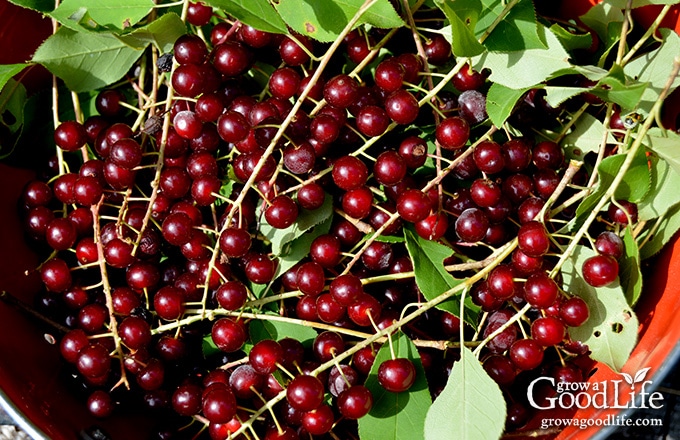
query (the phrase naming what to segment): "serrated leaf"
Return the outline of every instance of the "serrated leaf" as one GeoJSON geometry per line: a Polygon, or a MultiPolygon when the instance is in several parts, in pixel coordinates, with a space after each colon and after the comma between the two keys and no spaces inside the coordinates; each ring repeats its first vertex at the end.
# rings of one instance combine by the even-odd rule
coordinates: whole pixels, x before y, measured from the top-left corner
{"type": "Polygon", "coordinates": [[[590,152],[597,152],[605,139],[606,134],[606,143],[614,143],[615,139],[611,133],[607,131],[601,121],[587,113],[583,113],[575,123],[572,130],[565,137],[562,144],[565,150],[567,158],[571,159],[582,160],[585,155],[590,152]]]}
{"type": "Polygon", "coordinates": [[[425,440],[457,439],[466,440],[497,440],[503,432],[506,418],[506,409],[505,400],[499,386],[486,372],[478,360],[468,348],[463,346],[461,350],[461,360],[455,362],[445,387],[433,403],[426,416],[424,436],[425,440]]]}
{"type": "Polygon", "coordinates": [[[646,235],[644,238],[649,240],[640,248],[640,255],[643,260],[651,257],[655,255],[673,238],[680,228],[680,205],[676,205],[668,211],[659,222],[653,236],[650,237],[646,235]]]}
{"type": "Polygon", "coordinates": [[[537,48],[518,51],[504,52],[487,52],[473,59],[473,66],[478,72],[486,68],[491,70],[489,80],[509,88],[516,89],[530,88],[560,74],[574,73],[576,71],[569,61],[570,56],[564,49],[555,35],[545,26],[539,25],[537,31],[546,44],[546,48],[537,48]]]}
{"type": "Polygon", "coordinates": [[[592,37],[589,33],[576,34],[567,30],[559,24],[556,23],[550,26],[550,30],[555,34],[563,46],[568,51],[572,51],[578,49],[585,49],[590,48],[593,42],[592,37]]]}
{"type": "Polygon", "coordinates": [[[413,440],[422,438],[423,434],[425,417],[431,404],[431,399],[424,370],[416,346],[401,332],[391,336],[396,357],[407,358],[413,362],[416,368],[416,381],[409,390],[401,393],[395,393],[387,391],[378,383],[377,376],[378,367],[384,361],[391,358],[389,344],[385,342],[376,355],[376,359],[364,385],[373,393],[374,401],[372,409],[368,414],[358,420],[360,439],[398,440],[413,440]]]}
{"type": "Polygon", "coordinates": [[[624,254],[619,261],[620,269],[620,279],[624,294],[628,303],[632,307],[636,305],[642,291],[643,283],[642,274],[640,270],[640,258],[638,245],[629,226],[625,230],[623,238],[624,246],[624,254]]]}
{"type": "Polygon", "coordinates": [[[453,54],[458,57],[470,57],[478,55],[484,52],[485,48],[478,40],[474,33],[475,25],[482,6],[480,0],[464,0],[455,4],[455,8],[452,7],[452,3],[445,0],[435,0],[436,5],[446,16],[449,21],[450,33],[444,35],[451,45],[453,54]]]}
{"type": "Polygon", "coordinates": [[[86,13],[88,19],[93,20],[95,25],[99,25],[109,28],[121,30],[128,28],[136,24],[150,12],[154,5],[153,0],[118,0],[115,2],[107,2],[99,0],[63,0],[55,10],[49,15],[65,26],[72,27],[78,24],[86,13]]]}
{"type": "MultiPolygon", "coordinates": [[[[427,300],[431,300],[461,283],[445,269],[443,261],[454,253],[452,249],[436,242],[424,239],[408,228],[404,228],[404,234],[406,247],[413,264],[416,284],[427,300]]],[[[459,296],[455,296],[435,306],[438,308],[451,313],[456,316],[460,316],[460,303],[459,296]]],[[[465,303],[465,321],[475,326],[479,309],[466,296],[465,303]]]]}
{"type": "Polygon", "coordinates": [[[30,9],[40,12],[45,13],[52,11],[55,7],[55,2],[52,0],[8,0],[12,3],[19,6],[30,9]]]}
{"type": "MultiPolygon", "coordinates": [[[[659,29],[663,39],[663,42],[659,48],[653,51],[646,53],[639,57],[631,61],[624,67],[624,71],[627,76],[643,83],[648,83],[648,86],[644,92],[636,110],[644,114],[648,114],[653,106],[656,102],[668,79],[672,71],[674,59],[678,56],[678,47],[680,47],[680,36],[670,29],[659,29]]],[[[680,83],[680,78],[676,76],[673,82],[669,92],[672,92],[680,83]]]]}
{"type": "MultiPolygon", "coordinates": [[[[505,16],[497,25],[489,35],[484,42],[484,46],[490,51],[502,51],[506,52],[533,49],[544,49],[548,47],[539,34],[533,2],[530,0],[520,0],[505,16]]],[[[487,29],[478,27],[478,36],[487,29]]]]}
{"type": "MultiPolygon", "coordinates": [[[[330,42],[335,40],[340,34],[344,28],[364,4],[364,0],[339,0],[322,2],[314,0],[280,0],[275,3],[275,8],[286,23],[294,30],[302,34],[322,42],[330,42]]],[[[389,28],[400,27],[405,24],[388,0],[379,0],[360,17],[357,25],[367,23],[380,28],[389,28]]]]}
{"type": "Polygon", "coordinates": [[[186,25],[177,14],[171,12],[165,14],[143,27],[137,29],[127,34],[117,37],[122,41],[134,48],[142,49],[149,44],[153,44],[158,48],[161,53],[170,53],[173,49],[174,43],[178,38],[186,33],[186,25]]]}
{"type": "Polygon", "coordinates": [[[667,161],[670,166],[674,169],[676,173],[680,173],[680,148],[677,146],[680,145],[680,135],[677,134],[669,130],[665,130],[655,127],[653,127],[647,131],[643,143],[651,150],[667,161]]]}
{"type": "Polygon", "coordinates": [[[545,100],[550,106],[556,108],[560,105],[565,101],[579,94],[590,90],[589,88],[581,87],[572,87],[550,86],[545,86],[544,89],[546,92],[545,100]]]}
{"type": "Polygon", "coordinates": [[[491,121],[495,126],[500,128],[505,122],[511,114],[516,104],[529,89],[528,88],[520,89],[512,89],[497,83],[492,83],[487,93],[486,104],[487,113],[491,121]]]}
{"type": "Polygon", "coordinates": [[[0,90],[2,90],[7,82],[13,77],[19,73],[29,65],[23,63],[21,64],[0,65],[0,90]]]}
{"type": "Polygon", "coordinates": [[[301,210],[295,223],[287,228],[283,229],[278,229],[271,226],[264,219],[260,229],[262,234],[271,242],[273,255],[278,256],[282,253],[284,246],[299,237],[314,226],[323,222],[333,214],[332,197],[326,195],[323,205],[315,210],[301,210]]]}
{"type": "Polygon", "coordinates": [[[280,34],[284,34],[288,31],[285,23],[268,0],[204,0],[204,3],[222,10],[240,21],[257,29],[268,32],[280,34]]]}
{"type": "Polygon", "coordinates": [[[590,89],[590,93],[601,98],[606,101],[616,103],[623,109],[628,110],[632,110],[636,108],[649,84],[639,82],[627,83],[613,76],[608,76],[601,79],[594,88],[590,89]]]}
{"type": "Polygon", "coordinates": [[[93,90],[107,86],[120,79],[130,68],[143,52],[129,47],[111,35],[76,32],[62,26],[58,31],[47,39],[37,50],[33,57],[33,61],[42,64],[51,72],[63,80],[69,89],[78,92],[93,90]]]}
{"type": "Polygon", "coordinates": [[[651,181],[650,190],[646,197],[638,204],[638,218],[641,220],[651,220],[665,215],[669,209],[676,205],[680,202],[680,192],[677,191],[680,186],[680,173],[670,166],[666,160],[657,156],[653,155],[649,157],[650,165],[650,170],[651,181]]]}
{"type": "Polygon", "coordinates": [[[311,327],[306,326],[290,322],[278,321],[274,321],[263,319],[257,319],[250,322],[249,327],[249,331],[251,342],[255,344],[260,341],[267,339],[271,339],[276,341],[288,337],[298,340],[306,347],[310,347],[317,334],[316,330],[311,327]]]}
{"type": "Polygon", "coordinates": [[[588,320],[582,326],[570,328],[569,333],[572,338],[588,345],[593,359],[604,363],[614,370],[619,372],[628,359],[637,341],[638,319],[628,304],[618,280],[605,287],[595,288],[589,285],[583,278],[581,268],[586,259],[597,254],[592,249],[579,245],[575,249],[570,259],[563,265],[562,272],[565,291],[580,297],[587,303],[590,313],[588,320]]]}

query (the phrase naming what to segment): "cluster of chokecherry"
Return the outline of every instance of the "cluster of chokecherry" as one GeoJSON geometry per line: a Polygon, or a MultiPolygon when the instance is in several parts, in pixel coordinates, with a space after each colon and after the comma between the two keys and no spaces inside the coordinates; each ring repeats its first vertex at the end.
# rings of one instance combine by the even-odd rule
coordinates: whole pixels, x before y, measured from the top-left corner
{"type": "MultiPolygon", "coordinates": [[[[283,394],[266,419],[250,422],[243,435],[256,431],[264,440],[285,439],[356,429],[353,421],[369,413],[374,396],[363,384],[372,367],[379,344],[363,344],[358,334],[371,334],[397,322],[408,306],[425,302],[413,279],[413,264],[402,241],[374,237],[403,237],[403,228],[412,228],[419,237],[448,245],[457,252],[446,265],[461,266],[459,278],[490,265],[495,266],[471,291],[472,300],[483,311],[476,337],[484,338],[502,330],[487,342],[482,357],[485,370],[508,392],[510,429],[522,426],[529,414],[511,389],[522,373],[550,369],[559,380],[579,381],[584,376],[575,363],[544,359],[545,348],[556,346],[566,357],[586,354],[587,348],[569,340],[567,328],[582,325],[590,315],[585,301],[562,290],[550,271],[560,247],[549,208],[568,168],[561,147],[555,142],[522,137],[500,139],[487,134],[485,104],[486,75],[466,66],[452,77],[451,85],[425,101],[430,73],[452,69],[450,45],[437,33],[425,37],[420,54],[409,33],[355,30],[344,38],[344,51],[323,63],[312,57],[324,48],[301,35],[272,35],[234,21],[217,20],[210,7],[190,3],[186,21],[210,31],[207,42],[197,33],[179,37],[172,53],[159,57],[155,70],[168,78],[166,112],[147,105],[146,123],[137,127],[129,110],[132,93],[119,89],[104,90],[96,98],[97,115],[80,122],[63,121],[53,136],[63,159],[52,161],[47,178],[27,185],[21,202],[29,236],[47,248],[50,255],[38,268],[46,289],[38,298],[39,309],[68,330],[60,340],[61,353],[86,393],[90,413],[101,418],[110,415],[119,402],[131,400],[124,388],[138,390],[140,405],[197,419],[213,439],[227,439],[261,406],[283,394]],[[319,210],[330,198],[334,213],[329,231],[315,237],[305,258],[281,275],[261,225],[283,230],[295,224],[302,212],[319,210]],[[320,331],[310,348],[293,338],[261,340],[249,345],[249,326],[251,312],[276,305],[279,318],[313,322],[320,331]],[[501,263],[485,260],[516,237],[516,249],[501,263]],[[341,71],[342,66],[372,61],[375,73],[341,71]],[[222,354],[205,357],[201,347],[207,334],[222,354]],[[507,325],[522,304],[533,306],[524,321],[507,325]],[[270,285],[271,301],[253,296],[253,285],[270,285]],[[392,52],[375,61],[378,41],[392,52]],[[263,64],[276,66],[262,82],[263,64]],[[429,135],[413,126],[434,127],[429,135]],[[342,354],[359,344],[350,357],[342,354]]],[[[422,345],[421,357],[434,396],[441,390],[456,354],[460,322],[454,315],[432,308],[400,329],[422,345]]],[[[603,286],[615,280],[623,245],[614,228],[636,222],[635,205],[618,200],[602,223],[612,226],[596,237],[597,256],[587,260],[581,271],[592,286],[603,286]]],[[[411,359],[395,357],[378,366],[378,382],[391,393],[407,392],[417,377],[411,359]]],[[[539,93],[529,92],[515,121],[544,120],[547,106],[539,93]]],[[[183,418],[158,432],[167,435],[187,423],[183,418]]],[[[568,216],[569,208],[554,214],[568,216]]]]}

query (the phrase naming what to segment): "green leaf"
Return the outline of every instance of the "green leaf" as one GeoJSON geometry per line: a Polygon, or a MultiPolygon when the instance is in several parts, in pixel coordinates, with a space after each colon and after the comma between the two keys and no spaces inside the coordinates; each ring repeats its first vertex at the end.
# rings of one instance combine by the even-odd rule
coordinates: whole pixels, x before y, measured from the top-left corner
{"type": "Polygon", "coordinates": [[[590,89],[590,93],[601,98],[606,101],[610,101],[615,103],[626,110],[632,110],[636,108],[647,88],[647,83],[627,83],[614,76],[606,76],[600,80],[594,88],[590,89]]]}
{"type": "Polygon", "coordinates": [[[19,6],[30,9],[40,12],[45,13],[52,11],[55,7],[55,2],[52,0],[8,0],[12,3],[19,6]]]}
{"type": "Polygon", "coordinates": [[[27,92],[25,86],[11,78],[7,82],[6,86],[0,92],[0,127],[3,134],[0,138],[0,159],[7,157],[14,151],[18,141],[21,136],[24,129],[25,115],[25,107],[27,103],[27,92]]]}
{"type": "Polygon", "coordinates": [[[562,269],[565,291],[582,298],[589,306],[590,315],[587,321],[579,327],[570,328],[569,333],[572,338],[588,345],[593,359],[604,363],[614,370],[619,371],[628,359],[637,341],[638,319],[628,304],[622,288],[618,280],[608,286],[597,288],[591,286],[582,278],[581,267],[586,259],[597,254],[592,249],[582,246],[577,246],[570,260],[566,262],[562,269]]]}
{"type": "Polygon", "coordinates": [[[98,25],[113,29],[123,30],[136,24],[150,12],[154,5],[153,0],[116,0],[115,2],[96,0],[63,0],[56,9],[49,15],[64,25],[72,28],[79,23],[84,16],[89,20],[94,21],[95,26],[98,25]]]}
{"type": "Polygon", "coordinates": [[[649,240],[640,248],[640,256],[643,260],[651,257],[657,254],[676,234],[679,229],[680,231],[680,205],[675,205],[659,220],[658,224],[654,222],[655,231],[653,236],[646,235],[642,238],[649,240]]]}
{"type": "Polygon", "coordinates": [[[313,328],[295,323],[290,322],[266,320],[267,319],[257,319],[250,322],[249,327],[249,331],[251,342],[255,344],[260,341],[267,339],[271,339],[276,341],[288,337],[298,340],[306,347],[311,347],[313,341],[317,336],[317,332],[313,328]]]}
{"type": "MultiPolygon", "coordinates": [[[[538,26],[532,0],[520,0],[506,15],[498,24],[489,35],[484,42],[484,46],[490,51],[502,51],[507,52],[531,49],[545,49],[547,47],[538,32],[538,26]]],[[[483,32],[487,29],[478,28],[478,30],[483,32]]]]}
{"type": "Polygon", "coordinates": [[[365,385],[372,393],[375,401],[370,413],[358,420],[360,439],[398,440],[415,440],[423,437],[425,417],[431,404],[431,399],[424,370],[416,346],[402,333],[391,335],[396,357],[407,358],[413,362],[416,368],[416,381],[409,390],[401,393],[395,393],[387,391],[378,383],[377,376],[378,367],[384,361],[391,358],[389,344],[385,343],[377,353],[375,361],[367,379],[365,385]]]}
{"type": "Polygon", "coordinates": [[[285,246],[281,255],[279,255],[279,262],[275,279],[283,274],[304,258],[309,255],[311,243],[319,236],[329,232],[332,222],[332,216],[328,216],[322,223],[313,227],[313,229],[309,230],[299,237],[295,239],[286,246],[285,246]]]}
{"type": "Polygon", "coordinates": [[[530,88],[560,74],[576,72],[569,61],[569,55],[564,49],[555,35],[545,27],[539,24],[538,29],[540,37],[546,42],[547,47],[507,52],[487,52],[473,59],[473,67],[479,72],[486,68],[492,70],[489,80],[512,89],[521,89],[530,88]]]}
{"type": "MultiPolygon", "coordinates": [[[[609,189],[620,169],[626,159],[626,154],[617,154],[608,157],[603,160],[598,167],[599,180],[596,187],[595,191],[583,200],[576,210],[576,216],[571,224],[572,228],[579,227],[580,225],[595,207],[599,201],[609,189]]],[[[615,191],[614,196],[617,199],[624,199],[636,203],[644,199],[650,188],[651,184],[651,179],[646,156],[644,149],[640,148],[637,154],[626,173],[625,177],[621,182],[615,191]]]]}
{"type": "Polygon", "coordinates": [[[213,340],[210,333],[202,338],[202,353],[204,358],[206,358],[221,351],[216,345],[213,340]]]}
{"type": "Polygon", "coordinates": [[[7,83],[7,87],[2,89],[0,93],[0,122],[10,133],[14,133],[21,128],[23,121],[23,108],[27,99],[27,93],[25,87],[20,83],[11,78],[7,83]]]}
{"type": "Polygon", "coordinates": [[[556,108],[562,104],[565,101],[579,94],[590,90],[589,88],[579,87],[544,86],[546,87],[542,88],[546,91],[546,95],[545,99],[548,104],[553,107],[556,108]]]}
{"type": "Polygon", "coordinates": [[[69,89],[78,92],[93,90],[107,86],[120,79],[131,67],[143,52],[129,47],[114,37],[106,34],[80,33],[62,26],[56,33],[48,38],[38,49],[33,57],[33,61],[42,64],[51,72],[63,80],[69,89]]]}
{"type": "Polygon", "coordinates": [[[624,19],[623,13],[620,8],[613,7],[609,2],[601,2],[590,8],[587,13],[581,16],[580,20],[590,28],[595,31],[605,44],[607,48],[611,44],[610,37],[613,33],[610,30],[610,26],[614,25],[620,28],[618,24],[622,23],[624,19]]]}
{"type": "Polygon", "coordinates": [[[445,387],[433,403],[426,416],[424,436],[425,440],[457,439],[466,440],[494,440],[499,439],[504,430],[506,415],[506,406],[504,397],[498,385],[486,372],[478,360],[468,348],[462,346],[461,353],[461,360],[454,363],[452,370],[445,387]]]}
{"type": "Polygon", "coordinates": [[[482,53],[486,50],[474,34],[474,30],[478,15],[481,8],[481,2],[478,0],[457,0],[454,9],[451,2],[444,0],[434,0],[437,7],[442,10],[448,19],[450,24],[450,33],[444,34],[451,45],[453,54],[458,57],[472,57],[482,53]]]}
{"type": "Polygon", "coordinates": [[[0,65],[0,90],[2,90],[7,82],[13,77],[19,73],[29,65],[25,64],[20,64],[0,65]]]}
{"type": "Polygon", "coordinates": [[[674,169],[676,173],[680,173],[680,148],[677,147],[680,145],[680,135],[669,130],[665,130],[655,127],[648,130],[645,136],[643,143],[652,151],[667,161],[670,166],[674,169]]]}
{"type": "Polygon", "coordinates": [[[301,210],[295,223],[287,228],[283,229],[274,228],[263,221],[261,228],[262,234],[271,242],[273,255],[279,256],[284,251],[284,246],[299,237],[314,226],[323,222],[333,214],[332,198],[327,194],[323,204],[320,208],[313,210],[301,210]]]}
{"type": "Polygon", "coordinates": [[[560,42],[568,52],[578,49],[587,49],[591,47],[593,42],[591,34],[587,33],[577,34],[570,32],[557,23],[550,26],[551,32],[556,35],[560,42]]]}
{"type": "Polygon", "coordinates": [[[624,254],[619,261],[620,269],[619,277],[627,303],[632,307],[636,304],[642,291],[643,281],[642,274],[640,268],[640,256],[638,244],[632,234],[631,226],[625,228],[623,239],[624,245],[624,254]]]}
{"type": "Polygon", "coordinates": [[[268,0],[204,0],[205,4],[221,9],[238,20],[259,30],[273,33],[282,34],[287,33],[287,28],[285,23],[268,0]]]}
{"type": "Polygon", "coordinates": [[[143,27],[136,29],[128,34],[117,37],[130,46],[137,49],[143,49],[150,43],[155,45],[161,53],[170,53],[173,49],[174,43],[178,38],[186,33],[186,25],[177,14],[171,12],[165,14],[143,27]]]}
{"type": "MultiPolygon", "coordinates": [[[[365,0],[342,0],[328,1],[306,0],[279,0],[274,6],[285,22],[294,30],[302,34],[322,42],[330,42],[335,40],[340,34],[344,28],[360,9],[365,0]]],[[[400,27],[405,24],[388,0],[379,0],[360,17],[357,25],[367,23],[380,28],[389,28],[400,27]]]]}
{"type": "MultiPolygon", "coordinates": [[[[627,76],[640,82],[648,83],[648,86],[642,95],[642,98],[636,110],[643,113],[645,115],[649,113],[652,107],[656,102],[670,75],[673,67],[674,58],[678,56],[678,47],[680,47],[680,36],[670,29],[658,29],[663,38],[663,42],[659,48],[653,51],[648,52],[626,64],[624,71],[627,76]]],[[[674,90],[680,83],[680,78],[676,77],[673,82],[670,91],[674,90]]]]}
{"type": "Polygon", "coordinates": [[[605,134],[607,135],[606,139],[607,143],[614,143],[615,139],[611,133],[607,131],[601,121],[587,113],[583,113],[574,125],[572,130],[564,139],[562,144],[568,159],[583,160],[584,155],[590,152],[597,152],[605,138],[605,134]]]}
{"type": "Polygon", "coordinates": [[[638,205],[638,218],[641,220],[651,220],[663,216],[674,206],[680,202],[680,193],[677,188],[680,188],[680,172],[670,166],[667,161],[654,155],[649,157],[651,165],[651,180],[650,191],[647,195],[638,205]]]}
{"type": "MultiPolygon", "coordinates": [[[[454,253],[452,249],[436,242],[424,239],[409,229],[404,228],[404,235],[407,249],[413,263],[416,284],[422,292],[426,299],[430,300],[435,298],[458,285],[462,281],[455,278],[445,269],[443,261],[454,253]]],[[[439,309],[452,313],[456,316],[460,316],[460,303],[459,296],[455,296],[437,305],[439,309]]],[[[476,326],[478,309],[466,296],[465,311],[465,321],[476,326]]]]}
{"type": "Polygon", "coordinates": [[[522,97],[529,88],[517,89],[512,89],[497,83],[492,83],[487,93],[486,105],[487,113],[492,123],[497,127],[501,127],[511,114],[516,104],[522,97]]]}

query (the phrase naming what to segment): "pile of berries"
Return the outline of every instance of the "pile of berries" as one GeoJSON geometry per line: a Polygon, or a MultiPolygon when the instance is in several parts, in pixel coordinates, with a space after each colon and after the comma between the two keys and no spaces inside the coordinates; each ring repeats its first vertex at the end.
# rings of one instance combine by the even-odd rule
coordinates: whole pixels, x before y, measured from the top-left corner
{"type": "MultiPolygon", "coordinates": [[[[508,430],[520,428],[532,414],[517,389],[533,375],[548,373],[563,381],[582,381],[584,372],[575,361],[587,354],[587,347],[569,338],[569,329],[586,323],[590,313],[583,299],[561,289],[558,274],[552,273],[564,241],[556,232],[575,212],[565,201],[588,179],[584,171],[571,168],[559,143],[536,137],[530,127],[555,127],[564,108],[550,108],[539,90],[529,91],[510,119],[523,136],[498,131],[488,123],[486,109],[487,74],[461,64],[454,73],[450,44],[439,34],[424,34],[420,51],[409,30],[356,29],[347,34],[338,52],[320,57],[328,47],[300,35],[275,35],[214,15],[211,7],[192,2],[185,19],[195,31],[177,39],[172,54],[162,53],[142,89],[161,84],[151,103],[126,86],[101,91],[96,98],[97,115],[59,123],[53,136],[59,151],[41,178],[27,184],[20,209],[31,241],[46,254],[38,270],[46,289],[36,299],[37,309],[66,329],[59,342],[65,364],[95,417],[108,417],[125,404],[163,415],[158,438],[205,430],[213,440],[251,432],[266,440],[307,438],[305,433],[343,438],[356,430],[356,421],[370,412],[376,396],[364,383],[372,370],[387,393],[407,393],[422,370],[436,398],[459,355],[459,343],[486,340],[479,360],[508,397],[508,430]],[[484,273],[469,291],[476,322],[461,324],[458,316],[430,305],[414,279],[414,262],[404,241],[404,230],[418,239],[449,247],[451,257],[439,262],[458,280],[484,273]],[[317,331],[312,340],[255,338],[250,326],[259,321],[300,325],[317,331]],[[394,329],[405,333],[420,349],[420,360],[398,357],[373,365],[378,348],[394,339],[394,329]],[[447,84],[434,89],[431,81],[445,75],[447,84]],[[512,319],[527,303],[531,308],[522,319],[512,319]],[[291,265],[290,260],[291,247],[301,253],[291,265]]],[[[618,228],[637,221],[636,206],[622,199],[612,205],[595,230],[597,254],[581,268],[586,281],[597,288],[616,280],[623,247],[618,228]]]]}

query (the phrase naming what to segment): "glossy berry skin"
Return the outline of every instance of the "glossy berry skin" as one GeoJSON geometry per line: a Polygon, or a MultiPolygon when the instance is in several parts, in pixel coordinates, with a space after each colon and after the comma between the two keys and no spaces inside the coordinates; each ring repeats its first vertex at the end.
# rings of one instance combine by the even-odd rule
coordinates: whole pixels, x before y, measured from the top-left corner
{"type": "Polygon", "coordinates": [[[543,309],[547,308],[554,304],[559,294],[559,289],[555,281],[548,276],[545,272],[538,272],[530,275],[524,285],[524,297],[528,303],[535,307],[543,309]]]}
{"type": "Polygon", "coordinates": [[[488,218],[483,211],[477,208],[468,208],[460,214],[455,223],[455,231],[459,238],[464,242],[473,243],[483,240],[485,238],[487,230],[489,226],[489,222],[488,218]]]}
{"type": "Polygon", "coordinates": [[[362,161],[354,156],[343,156],[336,160],[333,166],[332,173],[333,182],[340,188],[347,191],[361,187],[366,183],[369,173],[368,169],[362,161]]]}
{"type": "Polygon", "coordinates": [[[70,269],[65,261],[59,258],[54,258],[44,263],[41,268],[40,271],[41,278],[47,289],[54,292],[63,292],[71,286],[72,280],[70,269]]]}
{"type": "Polygon", "coordinates": [[[261,254],[255,254],[246,258],[247,260],[244,270],[246,276],[248,280],[256,284],[266,284],[272,280],[276,271],[276,262],[268,257],[267,255],[261,254]]]}
{"type": "Polygon", "coordinates": [[[535,341],[531,339],[519,339],[509,348],[509,356],[514,365],[521,370],[531,370],[538,367],[542,363],[544,354],[541,346],[535,341]]]}
{"type": "Polygon", "coordinates": [[[559,344],[564,339],[566,331],[564,325],[560,319],[552,316],[547,316],[536,319],[531,326],[531,335],[533,340],[544,346],[553,346],[559,344]]]}
{"type": "Polygon", "coordinates": [[[338,409],[343,416],[349,419],[358,419],[366,415],[371,410],[373,403],[373,395],[369,389],[362,385],[354,385],[344,391],[338,396],[337,403],[338,409]]]}
{"type": "Polygon", "coordinates": [[[57,146],[66,151],[75,151],[82,147],[88,140],[86,131],[84,126],[76,121],[63,121],[55,130],[54,135],[54,139],[57,146]]]}
{"type": "Polygon", "coordinates": [[[149,324],[142,318],[135,316],[129,316],[122,320],[118,328],[118,331],[123,343],[130,349],[135,350],[145,347],[151,342],[151,332],[149,324]]]}
{"type": "Polygon", "coordinates": [[[371,137],[379,136],[383,134],[387,128],[390,122],[389,117],[385,111],[380,107],[373,105],[369,105],[362,108],[357,115],[356,120],[357,127],[360,132],[366,136],[371,137]]]}
{"type": "Polygon", "coordinates": [[[255,344],[249,354],[249,360],[250,364],[257,373],[265,375],[270,374],[277,370],[278,364],[282,361],[284,353],[283,349],[279,343],[270,339],[265,339],[255,344]]]}
{"type": "Polygon", "coordinates": [[[278,229],[284,229],[293,224],[297,218],[299,210],[297,205],[288,195],[279,195],[273,199],[265,211],[265,218],[270,225],[278,229]]]}
{"type": "Polygon", "coordinates": [[[588,284],[594,287],[603,287],[613,282],[618,278],[619,268],[618,262],[613,257],[605,255],[597,255],[589,258],[583,263],[582,270],[583,277],[588,284]]]}
{"type": "Polygon", "coordinates": [[[320,436],[330,431],[335,421],[333,411],[329,405],[323,404],[311,411],[304,413],[302,417],[302,427],[310,434],[316,436],[320,436]]]}
{"type": "Polygon", "coordinates": [[[572,297],[561,303],[559,307],[559,316],[566,325],[573,327],[578,327],[585,323],[589,317],[589,309],[587,303],[582,299],[578,297],[572,297]]]}
{"type": "Polygon", "coordinates": [[[340,108],[347,108],[359,98],[359,85],[356,80],[349,76],[344,74],[340,74],[330,79],[324,86],[323,95],[326,101],[332,106],[340,108]]]}
{"type": "Polygon", "coordinates": [[[622,226],[627,226],[629,223],[633,224],[637,223],[638,217],[638,210],[636,204],[623,200],[617,200],[618,206],[613,203],[610,204],[607,210],[608,216],[612,222],[622,226]]]}
{"type": "Polygon", "coordinates": [[[227,281],[219,286],[215,294],[215,297],[219,305],[226,310],[239,310],[245,303],[248,296],[246,288],[244,284],[238,281],[227,281]]]}
{"type": "Polygon", "coordinates": [[[250,234],[246,229],[240,228],[226,228],[220,236],[219,243],[220,248],[225,255],[232,258],[244,257],[251,247],[251,238],[250,234]]]}
{"type": "Polygon", "coordinates": [[[402,125],[407,125],[415,121],[419,114],[420,109],[418,104],[418,100],[408,91],[403,89],[399,89],[388,96],[385,100],[384,105],[387,115],[396,123],[402,125]]]}
{"type": "Polygon", "coordinates": [[[316,377],[308,375],[298,375],[289,384],[286,391],[286,397],[290,405],[294,408],[303,411],[310,411],[316,409],[323,403],[325,388],[322,382],[316,377]]]}
{"type": "Polygon", "coordinates": [[[378,382],[388,391],[398,393],[408,390],[415,382],[417,376],[416,369],[412,361],[406,358],[387,359],[379,366],[378,373],[378,382]]]}
{"type": "Polygon", "coordinates": [[[427,194],[417,189],[410,189],[403,192],[398,198],[396,207],[399,214],[404,220],[414,223],[424,219],[429,215],[431,207],[431,202],[427,194]]]}
{"type": "Polygon", "coordinates": [[[522,225],[518,233],[518,248],[527,255],[533,257],[539,257],[545,255],[550,248],[551,242],[544,225],[537,221],[532,221],[522,225]]]}
{"type": "Polygon", "coordinates": [[[87,406],[89,413],[98,418],[105,418],[111,415],[115,407],[114,403],[109,393],[102,390],[96,390],[87,398],[87,406]]]}
{"type": "Polygon", "coordinates": [[[611,256],[618,260],[623,255],[624,249],[624,244],[621,238],[613,232],[609,231],[604,231],[599,234],[595,242],[595,248],[599,254],[611,256]]]}
{"type": "Polygon", "coordinates": [[[467,121],[460,117],[455,116],[444,119],[436,128],[435,136],[442,148],[449,150],[457,150],[463,148],[468,140],[470,135],[470,127],[467,121]]]}
{"type": "Polygon", "coordinates": [[[204,393],[202,400],[202,411],[204,416],[212,423],[228,423],[236,415],[237,407],[237,401],[231,389],[227,386],[216,386],[211,388],[204,393]]]}
{"type": "Polygon", "coordinates": [[[213,325],[211,333],[213,342],[221,350],[228,353],[239,350],[245,342],[247,338],[246,332],[242,324],[229,318],[219,318],[213,325]]]}

